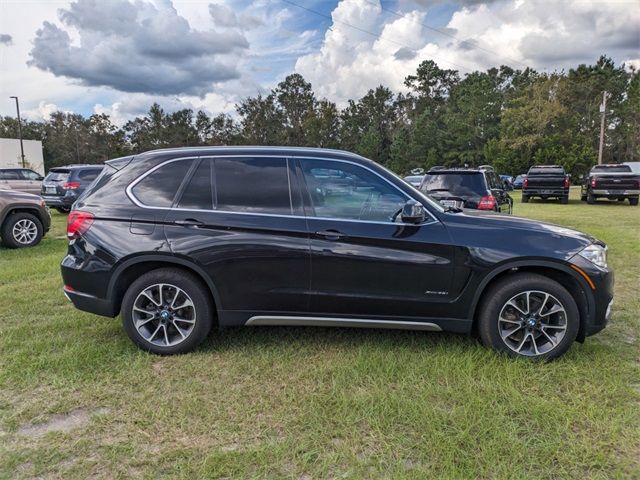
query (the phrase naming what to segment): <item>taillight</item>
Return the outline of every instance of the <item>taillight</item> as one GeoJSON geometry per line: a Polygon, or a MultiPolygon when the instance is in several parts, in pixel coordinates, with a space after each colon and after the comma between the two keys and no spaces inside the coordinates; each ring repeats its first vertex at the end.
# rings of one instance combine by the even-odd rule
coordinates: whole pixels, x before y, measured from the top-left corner
{"type": "Polygon", "coordinates": [[[564,183],[564,188],[569,188],[570,186],[570,180],[569,176],[565,176],[564,183]]]}
{"type": "Polygon", "coordinates": [[[528,179],[526,176],[523,181],[523,187],[528,187],[528,179]]]}
{"type": "Polygon", "coordinates": [[[496,200],[494,196],[493,195],[489,195],[487,196],[482,196],[479,203],[478,204],[478,209],[483,210],[494,210],[496,206],[496,200]]]}
{"type": "Polygon", "coordinates": [[[68,214],[67,231],[67,236],[69,240],[76,239],[89,230],[94,221],[94,216],[92,213],[73,210],[68,214]]]}
{"type": "Polygon", "coordinates": [[[591,187],[595,188],[597,185],[597,181],[596,177],[591,177],[591,187]]]}
{"type": "Polygon", "coordinates": [[[76,189],[80,187],[80,183],[78,182],[66,182],[63,184],[63,188],[68,190],[72,189],[76,189]]]}

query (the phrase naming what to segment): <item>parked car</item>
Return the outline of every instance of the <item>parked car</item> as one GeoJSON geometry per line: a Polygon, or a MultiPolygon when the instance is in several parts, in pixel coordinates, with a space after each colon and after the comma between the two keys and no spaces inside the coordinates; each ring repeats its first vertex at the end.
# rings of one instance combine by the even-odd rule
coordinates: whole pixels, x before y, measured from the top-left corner
{"type": "Polygon", "coordinates": [[[2,168],[0,171],[0,189],[10,189],[20,191],[27,193],[36,194],[40,193],[43,177],[38,173],[30,169],[22,168],[2,168]]]}
{"type": "Polygon", "coordinates": [[[505,190],[510,191],[514,189],[513,186],[513,177],[509,175],[499,175],[499,176],[503,183],[505,190]]]}
{"type": "Polygon", "coordinates": [[[0,239],[3,246],[10,248],[17,248],[36,246],[50,227],[50,214],[44,202],[39,196],[14,190],[0,189],[0,239]]]}
{"type": "Polygon", "coordinates": [[[458,208],[464,208],[512,213],[513,201],[499,176],[490,168],[456,168],[431,170],[425,175],[419,189],[434,198],[447,207],[458,208]]]}
{"type": "Polygon", "coordinates": [[[522,189],[523,183],[526,176],[525,174],[521,174],[516,176],[513,182],[513,188],[516,189],[522,189]]]}
{"type": "Polygon", "coordinates": [[[422,181],[424,177],[424,175],[409,175],[411,176],[406,176],[405,175],[404,180],[411,185],[416,188],[419,188],[422,181]]]}
{"type": "Polygon", "coordinates": [[[523,182],[522,189],[522,202],[527,203],[530,198],[537,197],[544,199],[555,198],[562,204],[567,204],[569,199],[570,179],[563,167],[555,165],[551,166],[543,165],[539,165],[530,168],[523,182]]]}
{"type": "Polygon", "coordinates": [[[60,212],[65,213],[69,212],[73,204],[84,191],[98,176],[103,169],[103,165],[71,165],[69,166],[52,168],[44,179],[42,185],[41,194],[48,206],[54,208],[60,212]]]}
{"type": "Polygon", "coordinates": [[[630,205],[638,205],[640,193],[640,173],[636,173],[632,172],[631,166],[622,164],[607,164],[593,166],[589,174],[585,179],[581,188],[581,200],[593,205],[598,198],[605,198],[612,200],[623,201],[628,198],[630,205]]]}
{"type": "Polygon", "coordinates": [[[138,347],[161,355],[189,352],[207,337],[213,327],[277,325],[364,327],[478,333],[484,344],[511,356],[550,359],[563,354],[575,340],[581,341],[604,328],[610,316],[613,297],[613,275],[606,262],[606,245],[592,237],[570,229],[520,218],[498,215],[471,215],[447,209],[374,162],[350,153],[324,149],[271,147],[204,147],[160,150],[109,161],[103,172],[76,202],[68,218],[69,248],[61,266],[65,295],[81,310],[112,317],[121,314],[125,331],[138,347]],[[325,198],[316,194],[327,168],[357,178],[361,186],[352,192],[325,198]]]}

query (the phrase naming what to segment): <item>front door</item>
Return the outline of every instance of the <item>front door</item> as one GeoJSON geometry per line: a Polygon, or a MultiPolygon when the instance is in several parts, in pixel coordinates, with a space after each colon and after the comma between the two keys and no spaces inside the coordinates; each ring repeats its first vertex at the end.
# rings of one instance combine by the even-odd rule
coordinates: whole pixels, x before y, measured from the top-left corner
{"type": "Polygon", "coordinates": [[[397,214],[409,197],[390,182],[367,168],[347,161],[331,160],[299,159],[300,177],[303,182],[303,194],[310,236],[312,277],[310,310],[314,313],[339,316],[359,316],[367,318],[426,318],[440,316],[453,296],[452,289],[454,248],[450,244],[446,228],[431,216],[421,225],[402,224],[397,214]]]}

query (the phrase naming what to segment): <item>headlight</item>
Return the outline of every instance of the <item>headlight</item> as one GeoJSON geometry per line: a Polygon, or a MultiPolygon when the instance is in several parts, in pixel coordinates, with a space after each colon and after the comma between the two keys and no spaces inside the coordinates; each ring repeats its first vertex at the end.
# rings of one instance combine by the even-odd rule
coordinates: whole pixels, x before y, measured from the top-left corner
{"type": "Polygon", "coordinates": [[[602,268],[606,268],[607,266],[606,256],[607,248],[597,244],[591,244],[580,252],[579,253],[580,256],[594,264],[602,268]]]}

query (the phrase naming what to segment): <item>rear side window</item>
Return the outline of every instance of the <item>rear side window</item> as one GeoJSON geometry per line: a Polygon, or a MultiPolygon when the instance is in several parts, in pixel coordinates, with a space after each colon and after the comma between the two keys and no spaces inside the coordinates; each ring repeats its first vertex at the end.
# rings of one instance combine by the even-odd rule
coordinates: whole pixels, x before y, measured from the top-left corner
{"type": "Polygon", "coordinates": [[[18,172],[9,170],[4,170],[6,171],[0,171],[0,180],[17,180],[21,179],[21,178],[18,172]]]}
{"type": "Polygon", "coordinates": [[[177,192],[186,174],[193,163],[193,159],[182,160],[174,161],[161,166],[146,176],[133,187],[132,192],[136,199],[147,206],[166,208],[171,207],[177,192]]]}
{"type": "Polygon", "coordinates": [[[86,170],[80,170],[78,173],[78,178],[83,181],[90,182],[96,179],[100,173],[102,169],[88,169],[86,170]]]}
{"type": "Polygon", "coordinates": [[[212,159],[203,159],[195,171],[185,188],[178,204],[178,208],[206,210],[213,210],[214,204],[212,174],[212,159]]]}
{"type": "Polygon", "coordinates": [[[292,210],[287,161],[283,158],[216,158],[215,163],[215,184],[217,209],[226,211],[252,213],[291,214],[292,210]]]}
{"type": "Polygon", "coordinates": [[[482,173],[452,173],[448,174],[444,173],[430,173],[426,175],[421,186],[421,190],[427,193],[444,192],[448,192],[459,195],[470,195],[474,194],[481,195],[486,195],[486,185],[482,173]]]}

